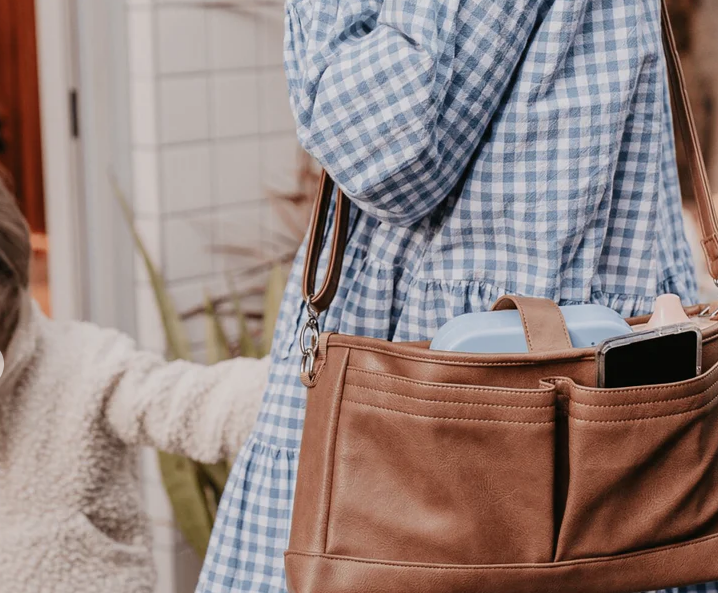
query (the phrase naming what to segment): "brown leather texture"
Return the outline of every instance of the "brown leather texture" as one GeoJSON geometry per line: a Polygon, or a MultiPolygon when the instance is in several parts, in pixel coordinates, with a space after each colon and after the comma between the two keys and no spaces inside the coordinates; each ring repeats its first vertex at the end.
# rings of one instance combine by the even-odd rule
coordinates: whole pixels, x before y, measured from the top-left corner
{"type": "MultiPolygon", "coordinates": [[[[497,301],[494,309],[518,309],[530,349],[527,354],[490,355],[432,351],[426,343],[393,343],[371,338],[321,334],[312,371],[301,375],[308,391],[290,540],[285,559],[287,585],[291,593],[538,593],[564,592],[629,593],[718,581],[718,324],[703,333],[703,376],[680,383],[628,389],[597,389],[595,350],[573,348],[559,307],[547,300],[506,295],[497,301]]],[[[664,40],[677,120],[690,155],[692,180],[700,214],[704,248],[713,276],[718,277],[718,225],[664,5],[664,40]]],[[[325,173],[310,230],[303,289],[306,301],[319,312],[329,307],[339,280],[348,221],[348,202],[339,190],[327,278],[315,294],[315,281],[334,185],[325,173]]],[[[697,316],[704,307],[693,306],[686,313],[697,316]]],[[[628,320],[633,325],[647,322],[644,317],[628,320]]]]}
{"type": "Polygon", "coordinates": [[[323,236],[334,190],[334,181],[323,171],[321,175],[318,196],[314,207],[309,230],[309,238],[305,260],[305,265],[302,290],[304,299],[310,303],[318,312],[326,310],[333,299],[339,284],[342,261],[347,238],[349,215],[349,204],[341,190],[336,201],[335,216],[328,271],[321,287],[316,290],[315,283],[319,261],[323,245],[323,236]]]}
{"type": "Polygon", "coordinates": [[[286,562],[288,589],[293,593],[447,593],[493,591],[499,586],[534,593],[557,591],[633,592],[718,580],[718,329],[711,329],[704,337],[704,368],[710,369],[697,379],[670,385],[616,390],[594,389],[595,359],[592,349],[510,355],[463,355],[428,350],[427,344],[401,344],[334,334],[324,335],[315,386],[309,389],[291,536],[286,562]]]}

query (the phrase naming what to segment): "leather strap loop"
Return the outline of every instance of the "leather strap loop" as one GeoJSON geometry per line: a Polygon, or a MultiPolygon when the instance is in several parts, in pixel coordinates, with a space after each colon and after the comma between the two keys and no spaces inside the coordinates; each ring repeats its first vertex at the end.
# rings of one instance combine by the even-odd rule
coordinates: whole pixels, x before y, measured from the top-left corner
{"type": "MultiPolygon", "coordinates": [[[[662,0],[662,35],[670,87],[677,127],[684,144],[689,165],[689,172],[698,212],[704,254],[712,277],[718,282],[718,221],[693,116],[665,0],[662,0]]],[[[315,281],[334,184],[333,180],[323,170],[321,178],[318,198],[315,205],[310,230],[304,270],[303,293],[305,300],[319,312],[326,310],[335,295],[339,282],[347,232],[349,203],[342,191],[338,189],[337,194],[333,241],[326,276],[320,289],[315,292],[315,281]]]]}
{"type": "Polygon", "coordinates": [[[322,285],[319,290],[315,292],[315,286],[317,271],[323,243],[323,237],[334,188],[334,181],[322,170],[318,195],[314,208],[310,226],[308,243],[305,261],[303,281],[303,295],[306,302],[312,306],[319,313],[327,309],[334,297],[340,280],[342,261],[346,243],[349,217],[349,203],[341,190],[337,192],[334,229],[331,250],[326,275],[322,285]]]}
{"type": "Polygon", "coordinates": [[[524,330],[529,352],[533,353],[540,352],[558,351],[573,348],[563,315],[558,305],[551,300],[543,298],[537,298],[512,295],[504,295],[494,303],[492,310],[497,311],[515,309],[519,312],[524,330]]]}

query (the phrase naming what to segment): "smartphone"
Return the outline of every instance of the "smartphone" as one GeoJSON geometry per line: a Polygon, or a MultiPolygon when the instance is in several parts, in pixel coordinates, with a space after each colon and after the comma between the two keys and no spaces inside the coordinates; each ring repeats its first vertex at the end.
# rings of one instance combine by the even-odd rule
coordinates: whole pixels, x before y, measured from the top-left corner
{"type": "Polygon", "coordinates": [[[701,373],[702,337],[700,329],[692,323],[684,323],[607,339],[602,342],[597,349],[597,386],[603,388],[619,388],[673,383],[695,378],[701,373]]]}

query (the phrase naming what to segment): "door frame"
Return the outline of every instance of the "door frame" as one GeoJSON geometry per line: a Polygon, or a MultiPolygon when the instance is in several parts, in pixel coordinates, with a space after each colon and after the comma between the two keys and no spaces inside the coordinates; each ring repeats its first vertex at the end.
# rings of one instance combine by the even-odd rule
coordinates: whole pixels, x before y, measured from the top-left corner
{"type": "Polygon", "coordinates": [[[111,176],[115,177],[122,188],[129,191],[132,179],[125,0],[35,0],[37,17],[47,223],[50,242],[49,266],[53,317],[86,319],[133,334],[135,329],[134,250],[132,239],[112,189],[111,176]],[[75,111],[77,126],[73,126],[70,115],[75,111]],[[73,127],[78,127],[78,137],[73,136],[73,127]]]}
{"type": "Polygon", "coordinates": [[[79,146],[78,139],[73,136],[70,121],[72,110],[72,91],[76,86],[76,70],[69,0],[35,0],[38,73],[40,88],[40,115],[42,138],[43,173],[45,184],[45,208],[46,226],[49,240],[48,267],[50,294],[53,317],[60,320],[85,318],[86,312],[85,277],[83,272],[82,251],[80,241],[83,226],[82,221],[79,146]]]}
{"type": "Polygon", "coordinates": [[[108,327],[114,327],[133,335],[135,331],[135,246],[113,187],[112,177],[127,196],[131,196],[132,182],[132,157],[130,100],[126,0],[69,0],[75,16],[75,33],[79,79],[78,106],[82,147],[81,167],[85,198],[83,202],[85,223],[83,236],[87,285],[87,319],[108,327]]]}

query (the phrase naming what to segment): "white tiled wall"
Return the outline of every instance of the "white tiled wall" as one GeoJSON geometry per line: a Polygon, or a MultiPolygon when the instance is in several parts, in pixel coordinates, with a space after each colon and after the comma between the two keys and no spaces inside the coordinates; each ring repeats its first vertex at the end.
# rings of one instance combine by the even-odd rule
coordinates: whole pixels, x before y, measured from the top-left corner
{"type": "MultiPolygon", "coordinates": [[[[160,266],[180,310],[201,304],[205,291],[216,295],[226,290],[225,273],[242,264],[237,258],[211,252],[221,244],[265,245],[274,223],[267,195],[272,191],[292,191],[296,182],[295,170],[298,151],[282,68],[283,11],[280,3],[239,0],[221,3],[230,7],[216,8],[200,0],[125,0],[128,30],[129,66],[131,83],[133,194],[137,225],[155,261],[160,266]]],[[[155,552],[160,580],[157,593],[183,593],[193,591],[200,562],[175,530],[153,451],[143,454],[145,493],[155,530],[155,552]]],[[[164,350],[161,326],[146,273],[138,260],[135,279],[138,338],[143,347],[164,350]]],[[[187,324],[194,353],[203,357],[204,324],[200,318],[187,324]]]]}

